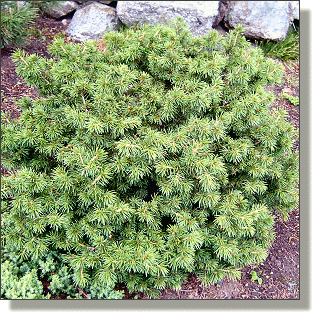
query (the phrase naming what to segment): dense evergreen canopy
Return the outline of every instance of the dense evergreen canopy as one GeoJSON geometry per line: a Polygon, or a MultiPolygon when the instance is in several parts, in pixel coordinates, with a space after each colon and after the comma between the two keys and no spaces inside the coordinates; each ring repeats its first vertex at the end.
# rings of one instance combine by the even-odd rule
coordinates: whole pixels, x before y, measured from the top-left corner
{"type": "Polygon", "coordinates": [[[190,272],[197,274],[204,285],[216,282],[224,277],[239,278],[242,266],[264,262],[274,238],[274,210],[285,215],[298,205],[298,153],[292,151],[292,141],[297,132],[286,120],[286,111],[268,109],[274,97],[263,87],[282,80],[282,66],[264,57],[261,50],[253,47],[243,36],[240,26],[224,37],[214,30],[202,38],[193,37],[179,18],[170,26],[143,26],[105,34],[103,49],[94,40],[79,44],[69,43],[58,37],[48,49],[54,58],[46,59],[17,50],[13,56],[18,72],[29,85],[37,88],[41,97],[33,102],[25,98],[19,102],[23,111],[19,120],[13,120],[2,113],[2,146],[3,164],[12,173],[2,178],[2,242],[7,251],[14,252],[24,259],[37,259],[53,252],[63,257],[65,265],[72,270],[74,282],[83,289],[93,282],[100,286],[113,286],[118,282],[125,282],[130,291],[137,290],[155,296],[157,289],[178,288],[190,272]]]}

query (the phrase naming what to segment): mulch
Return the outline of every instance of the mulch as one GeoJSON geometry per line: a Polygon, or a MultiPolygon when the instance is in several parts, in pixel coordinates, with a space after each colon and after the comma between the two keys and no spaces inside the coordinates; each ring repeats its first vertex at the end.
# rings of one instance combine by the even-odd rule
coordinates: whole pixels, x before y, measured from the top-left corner
{"type": "MultiPolygon", "coordinates": [[[[243,268],[242,277],[239,281],[224,280],[208,287],[203,287],[195,275],[190,274],[186,283],[183,284],[181,290],[164,289],[158,299],[299,299],[299,208],[290,214],[290,218],[286,222],[277,216],[275,225],[276,239],[265,262],[258,266],[253,265],[243,268]],[[251,271],[262,271],[259,276],[262,280],[261,285],[256,281],[252,281],[251,271]]],[[[24,81],[15,72],[15,66],[11,59],[12,50],[1,50],[1,109],[13,117],[19,117],[20,111],[15,104],[22,96],[28,96],[33,99],[37,98],[37,89],[29,88],[24,81]]],[[[284,83],[267,88],[274,93],[276,98],[272,108],[284,108],[288,113],[288,120],[295,128],[299,129],[299,106],[295,106],[282,96],[284,92],[295,97],[299,96],[299,61],[283,63],[285,70],[284,83]]],[[[50,18],[42,17],[36,19],[35,24],[32,28],[32,33],[28,37],[29,42],[22,48],[29,54],[35,53],[44,57],[49,57],[46,51],[47,46],[51,43],[55,35],[64,33],[71,18],[67,18],[67,23],[63,24],[61,20],[55,20],[50,18]]],[[[125,299],[147,299],[143,294],[136,292],[130,294],[124,285],[118,284],[116,289],[125,291],[125,299]]],[[[49,283],[43,281],[45,293],[49,291],[49,283]]],[[[66,295],[51,297],[55,299],[65,299],[66,295]]],[[[296,141],[294,148],[299,148],[299,141],[296,141]]],[[[5,173],[5,168],[1,167],[1,173],[5,173]]]]}

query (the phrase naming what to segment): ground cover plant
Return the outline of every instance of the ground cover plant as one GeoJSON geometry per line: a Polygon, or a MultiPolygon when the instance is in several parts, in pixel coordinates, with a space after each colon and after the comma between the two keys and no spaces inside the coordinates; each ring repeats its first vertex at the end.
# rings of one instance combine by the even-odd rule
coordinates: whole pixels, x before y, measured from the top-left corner
{"type": "Polygon", "coordinates": [[[33,19],[37,17],[37,9],[32,7],[28,4],[24,6],[21,6],[21,2],[15,1],[1,1],[1,48],[8,48],[21,45],[25,43],[27,31],[29,26],[33,23],[33,19]]]}
{"type": "Polygon", "coordinates": [[[299,28],[292,24],[290,27],[288,32],[285,38],[281,41],[264,40],[264,41],[257,42],[264,52],[266,56],[272,57],[280,60],[287,61],[295,60],[299,58],[299,28]]]}
{"type": "Polygon", "coordinates": [[[295,97],[290,95],[286,93],[283,93],[283,97],[289,100],[290,102],[291,103],[296,106],[299,105],[299,97],[295,97]]]}
{"type": "Polygon", "coordinates": [[[46,14],[44,12],[49,10],[54,6],[59,7],[59,1],[1,1],[1,48],[16,48],[23,45],[27,42],[27,37],[29,30],[30,26],[34,25],[34,19],[40,15],[46,14]]]}
{"type": "Polygon", "coordinates": [[[179,288],[189,272],[196,273],[204,285],[218,281],[225,276],[239,278],[241,266],[264,261],[273,239],[273,209],[280,210],[284,216],[297,205],[297,154],[291,151],[292,140],[295,133],[292,126],[286,122],[284,111],[270,113],[267,107],[273,97],[263,89],[263,85],[281,80],[281,67],[264,58],[260,50],[252,48],[242,36],[240,27],[223,38],[213,31],[205,38],[192,38],[178,20],[174,28],[161,26],[127,30],[122,33],[109,33],[104,37],[105,45],[100,51],[94,41],[81,44],[66,44],[59,38],[49,49],[56,59],[44,59],[17,51],[13,56],[18,65],[17,71],[31,85],[36,85],[43,97],[34,101],[23,100],[19,103],[24,111],[17,121],[3,115],[2,150],[5,156],[4,164],[12,173],[3,179],[3,245],[8,251],[25,258],[39,259],[53,252],[63,256],[65,265],[72,270],[74,283],[87,291],[91,282],[112,287],[116,282],[125,282],[130,290],[144,291],[153,297],[163,287],[179,288]]]}

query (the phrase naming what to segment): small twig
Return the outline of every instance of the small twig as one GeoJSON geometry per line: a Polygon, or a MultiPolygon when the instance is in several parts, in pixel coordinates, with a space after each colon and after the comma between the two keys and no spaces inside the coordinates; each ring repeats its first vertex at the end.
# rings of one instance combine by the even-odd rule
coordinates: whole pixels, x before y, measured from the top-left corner
{"type": "Polygon", "coordinates": [[[81,94],[82,99],[84,104],[84,106],[86,106],[86,102],[84,96],[81,94]]]}
{"type": "Polygon", "coordinates": [[[178,291],[190,292],[191,291],[195,291],[192,289],[181,289],[178,291]]]}
{"type": "Polygon", "coordinates": [[[290,244],[290,240],[293,239],[294,239],[298,241],[300,240],[296,237],[292,236],[291,238],[290,236],[288,241],[290,244]]]}
{"type": "Polygon", "coordinates": [[[78,291],[87,299],[89,298],[89,295],[82,290],[82,289],[77,286],[78,291]]]}
{"type": "Polygon", "coordinates": [[[22,56],[18,57],[28,66],[29,66],[29,64],[22,56]]]}
{"type": "MultiPolygon", "coordinates": [[[[235,47],[237,39],[240,32],[241,31],[238,31],[235,38],[234,45],[235,47]]],[[[231,39],[230,38],[230,40],[231,40],[231,39]]]]}
{"type": "Polygon", "coordinates": [[[80,153],[79,152],[79,156],[81,161],[84,166],[85,164],[82,157],[80,153]]]}
{"type": "Polygon", "coordinates": [[[215,127],[219,126],[217,125],[223,120],[221,119],[220,118],[218,122],[217,120],[217,123],[213,126],[215,127]]]}
{"type": "Polygon", "coordinates": [[[60,47],[66,54],[67,52],[63,46],[61,44],[60,47]]]}
{"type": "Polygon", "coordinates": [[[144,31],[141,37],[140,37],[137,39],[141,42],[143,39],[146,33],[146,31],[144,31]]]}
{"type": "Polygon", "coordinates": [[[95,185],[98,181],[98,180],[102,178],[103,174],[103,173],[99,175],[91,184],[91,186],[95,185]]]}

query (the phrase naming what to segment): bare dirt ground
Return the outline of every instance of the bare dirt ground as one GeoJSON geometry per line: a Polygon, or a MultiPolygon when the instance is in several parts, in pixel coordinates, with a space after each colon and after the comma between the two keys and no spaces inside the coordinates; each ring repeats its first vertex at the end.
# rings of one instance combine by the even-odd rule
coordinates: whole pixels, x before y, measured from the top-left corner
{"type": "MultiPolygon", "coordinates": [[[[162,291],[159,299],[299,299],[299,209],[291,213],[289,220],[285,222],[279,218],[276,218],[276,238],[268,257],[263,265],[246,267],[242,271],[242,278],[238,281],[225,280],[217,284],[206,287],[202,287],[195,275],[190,275],[187,282],[183,284],[181,290],[176,291],[168,289],[162,291]],[[261,285],[256,281],[252,281],[251,271],[262,272],[259,276],[262,280],[261,285]]],[[[14,105],[20,98],[27,95],[33,98],[37,97],[37,90],[29,88],[23,80],[15,72],[15,66],[11,59],[11,52],[2,50],[1,55],[1,109],[15,117],[19,117],[21,111],[14,105]]],[[[284,64],[285,72],[283,84],[268,88],[274,92],[276,99],[273,108],[285,108],[289,114],[288,119],[298,130],[299,126],[299,106],[295,106],[281,96],[285,93],[295,96],[299,96],[299,61],[284,64]]],[[[31,29],[31,34],[28,38],[29,42],[23,47],[26,52],[48,57],[46,49],[51,42],[55,35],[65,31],[71,18],[67,19],[67,24],[48,18],[38,18],[35,24],[31,29]]],[[[124,299],[133,299],[137,294],[139,299],[147,299],[140,293],[128,294],[127,289],[119,284],[118,288],[126,292],[124,299]]],[[[48,283],[43,282],[44,290],[48,291],[48,283]]],[[[54,299],[65,299],[66,295],[62,295],[54,299]]],[[[298,140],[294,147],[298,149],[298,140]]],[[[6,169],[1,167],[2,174],[6,169]]]]}

